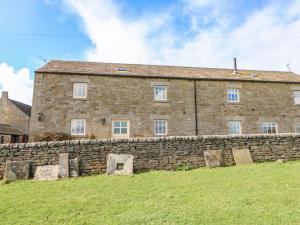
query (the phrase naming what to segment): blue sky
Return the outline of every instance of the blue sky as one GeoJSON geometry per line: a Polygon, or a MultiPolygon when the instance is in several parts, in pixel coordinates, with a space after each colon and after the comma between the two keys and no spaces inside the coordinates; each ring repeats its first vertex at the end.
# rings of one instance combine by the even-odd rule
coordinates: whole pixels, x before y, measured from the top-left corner
{"type": "Polygon", "coordinates": [[[237,0],[118,0],[2,0],[0,7],[0,90],[8,90],[12,98],[30,103],[31,101],[34,71],[44,63],[41,58],[48,60],[54,59],[136,63],[163,64],[196,66],[203,67],[232,67],[232,57],[238,57],[240,67],[250,69],[287,70],[286,64],[290,63],[292,70],[300,73],[299,54],[300,44],[300,0],[255,0],[251,1],[237,0]]]}

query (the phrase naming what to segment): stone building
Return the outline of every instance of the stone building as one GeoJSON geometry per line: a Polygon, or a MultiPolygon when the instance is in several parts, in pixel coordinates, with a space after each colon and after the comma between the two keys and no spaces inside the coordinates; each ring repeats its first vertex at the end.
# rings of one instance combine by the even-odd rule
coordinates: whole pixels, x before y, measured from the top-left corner
{"type": "Polygon", "coordinates": [[[29,127],[31,112],[31,106],[25,104],[8,98],[8,92],[3,91],[0,101],[0,143],[12,143],[27,142],[29,134],[29,127]]]}
{"type": "Polygon", "coordinates": [[[31,122],[31,134],[48,131],[68,133],[79,138],[87,138],[93,136],[97,138],[126,138],[156,136],[240,134],[267,133],[289,133],[300,132],[300,75],[290,72],[218,69],[170,66],[123,64],[62,61],[51,61],[36,71],[31,122]]]}

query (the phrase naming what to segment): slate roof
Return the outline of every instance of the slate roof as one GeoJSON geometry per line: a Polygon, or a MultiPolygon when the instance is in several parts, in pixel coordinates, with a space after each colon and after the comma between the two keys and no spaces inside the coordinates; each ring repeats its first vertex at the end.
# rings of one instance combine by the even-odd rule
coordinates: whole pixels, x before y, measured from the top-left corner
{"type": "Polygon", "coordinates": [[[203,68],[176,66],[154,65],[132,64],[110,63],[93,62],[71,61],[52,60],[35,72],[40,73],[45,73],[79,75],[97,75],[129,77],[158,78],[194,79],[207,80],[222,80],[247,81],[270,82],[300,83],[300,77],[298,74],[291,72],[273,71],[251,70],[238,70],[238,74],[234,74],[232,69],[203,68]]]}
{"type": "Polygon", "coordinates": [[[23,103],[21,102],[16,101],[11,99],[8,100],[11,102],[24,113],[28,116],[30,117],[31,115],[31,106],[23,103]]]}
{"type": "Polygon", "coordinates": [[[24,133],[14,127],[13,127],[10,125],[4,124],[0,124],[0,134],[13,135],[24,135],[24,133]]]}

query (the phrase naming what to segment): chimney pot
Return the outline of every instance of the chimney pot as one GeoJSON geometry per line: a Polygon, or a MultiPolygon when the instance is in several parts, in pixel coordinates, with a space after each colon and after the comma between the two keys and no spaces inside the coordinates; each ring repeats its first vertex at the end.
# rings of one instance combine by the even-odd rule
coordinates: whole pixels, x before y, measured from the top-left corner
{"type": "Polygon", "coordinates": [[[8,92],[6,91],[2,91],[2,98],[1,96],[2,101],[8,101],[8,92]]]}
{"type": "Polygon", "coordinates": [[[234,74],[238,74],[237,65],[237,58],[232,59],[234,60],[234,74]]]}

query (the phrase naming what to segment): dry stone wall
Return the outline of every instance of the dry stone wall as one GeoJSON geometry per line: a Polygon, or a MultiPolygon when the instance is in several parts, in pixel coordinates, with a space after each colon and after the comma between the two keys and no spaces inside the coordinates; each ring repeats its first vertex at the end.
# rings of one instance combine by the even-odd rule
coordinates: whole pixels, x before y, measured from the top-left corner
{"type": "Polygon", "coordinates": [[[50,142],[19,144],[9,144],[0,145],[0,178],[4,177],[5,163],[11,161],[27,161],[31,163],[30,176],[32,177],[37,166],[50,165],[57,165],[59,162],[59,153],[69,153],[69,159],[78,158],[80,175],[88,175],[106,172],[106,163],[108,154],[112,153],[117,154],[130,154],[134,155],[134,171],[161,170],[170,170],[175,169],[179,166],[186,165],[195,168],[205,166],[205,161],[203,151],[208,150],[222,150],[221,156],[222,164],[226,166],[235,164],[232,152],[233,149],[242,149],[249,148],[254,162],[263,161],[273,161],[278,159],[295,160],[300,159],[300,135],[294,134],[280,134],[276,135],[252,135],[230,136],[196,136],[176,137],[154,138],[142,138],[123,140],[104,139],[100,140],[78,140],[55,142],[50,142]]]}

